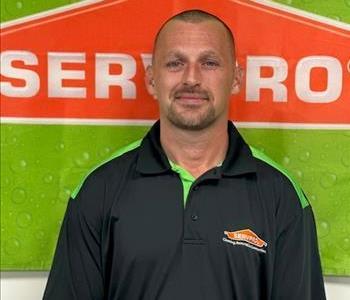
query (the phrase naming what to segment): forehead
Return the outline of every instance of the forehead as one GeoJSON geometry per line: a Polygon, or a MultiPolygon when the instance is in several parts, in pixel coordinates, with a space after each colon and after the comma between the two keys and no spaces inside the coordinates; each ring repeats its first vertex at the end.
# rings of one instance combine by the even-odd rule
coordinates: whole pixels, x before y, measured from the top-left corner
{"type": "Polygon", "coordinates": [[[197,51],[208,51],[217,52],[218,55],[228,55],[232,56],[233,52],[233,47],[231,38],[224,25],[218,21],[212,20],[207,20],[195,23],[178,20],[171,20],[164,26],[159,34],[155,45],[154,54],[156,56],[162,56],[174,51],[186,51],[190,49],[197,51]]]}

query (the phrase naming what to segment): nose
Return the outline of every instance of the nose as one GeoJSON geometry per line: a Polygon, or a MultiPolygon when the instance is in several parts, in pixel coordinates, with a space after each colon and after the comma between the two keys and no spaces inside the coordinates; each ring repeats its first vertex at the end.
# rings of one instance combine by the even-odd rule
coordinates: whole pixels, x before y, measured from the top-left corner
{"type": "Polygon", "coordinates": [[[195,64],[188,64],[183,75],[183,84],[192,86],[199,85],[200,85],[201,81],[201,74],[199,66],[195,64]]]}

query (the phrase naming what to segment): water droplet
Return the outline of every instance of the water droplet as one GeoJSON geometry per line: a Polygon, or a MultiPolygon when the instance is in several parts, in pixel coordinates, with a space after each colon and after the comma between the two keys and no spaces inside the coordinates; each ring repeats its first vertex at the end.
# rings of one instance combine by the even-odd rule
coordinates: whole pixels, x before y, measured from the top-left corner
{"type": "Polygon", "coordinates": [[[301,170],[294,170],[293,172],[295,175],[299,180],[302,179],[304,174],[303,173],[301,170]]]}
{"type": "Polygon", "coordinates": [[[65,149],[65,144],[61,142],[62,143],[60,143],[56,146],[56,150],[61,151],[65,149]]]}
{"type": "Polygon", "coordinates": [[[17,224],[18,226],[23,228],[27,227],[31,224],[32,220],[32,218],[31,214],[24,212],[20,213],[19,213],[17,217],[17,224]]]}
{"type": "MultiPolygon", "coordinates": [[[[332,192],[329,193],[329,197],[334,198],[336,195],[336,193],[332,191],[332,192]]],[[[335,204],[334,201],[333,203],[335,204]]]]}
{"type": "Polygon", "coordinates": [[[313,194],[312,194],[309,199],[310,199],[311,202],[313,202],[317,200],[317,196],[313,194]]]}
{"type": "Polygon", "coordinates": [[[327,173],[322,175],[320,181],[320,185],[324,188],[329,188],[333,186],[336,183],[337,177],[335,174],[327,173]]]}
{"type": "Polygon", "coordinates": [[[88,152],[83,152],[81,156],[82,157],[80,157],[75,160],[76,165],[79,166],[84,166],[89,162],[90,156],[88,152]]]}
{"type": "Polygon", "coordinates": [[[11,169],[15,172],[20,172],[25,171],[27,166],[27,162],[24,160],[20,160],[13,162],[11,166],[11,169]]]}
{"type": "Polygon", "coordinates": [[[63,188],[59,193],[59,197],[58,197],[60,202],[62,202],[66,203],[70,196],[72,192],[71,191],[69,188],[63,188]]]}
{"type": "Polygon", "coordinates": [[[323,238],[328,235],[330,231],[330,227],[328,222],[324,221],[320,221],[319,223],[318,230],[318,236],[321,238],[323,238]]]}
{"type": "Polygon", "coordinates": [[[340,233],[347,234],[348,230],[345,226],[344,226],[339,229],[341,230],[338,230],[340,233]]]}
{"type": "Polygon", "coordinates": [[[12,192],[12,202],[16,204],[21,204],[25,202],[26,198],[26,193],[24,189],[20,188],[15,188],[12,192]]]}
{"type": "Polygon", "coordinates": [[[14,238],[10,238],[4,242],[4,247],[6,254],[11,255],[17,255],[19,250],[21,246],[20,241],[18,239],[14,238]]]}
{"type": "MultiPolygon", "coordinates": [[[[4,1],[5,5],[6,13],[10,15],[14,16],[18,15],[18,11],[17,4],[15,1],[4,1]]],[[[9,127],[9,130],[12,130],[12,128],[10,129],[9,127]]],[[[2,9],[2,6],[1,7],[2,9]]]]}
{"type": "Polygon", "coordinates": [[[43,177],[45,178],[43,179],[45,183],[51,183],[52,182],[54,178],[52,174],[47,174],[43,177]]]}
{"type": "Polygon", "coordinates": [[[35,233],[35,237],[39,240],[44,239],[45,238],[45,234],[44,231],[40,230],[35,233]]]}
{"type": "Polygon", "coordinates": [[[21,9],[23,6],[23,5],[22,1],[17,1],[16,4],[17,9],[21,9]]]}
{"type": "Polygon", "coordinates": [[[308,161],[310,157],[310,152],[308,151],[304,151],[306,152],[301,153],[299,157],[300,160],[304,162],[308,161]]]}
{"type": "Polygon", "coordinates": [[[290,164],[290,158],[288,156],[284,156],[282,161],[284,165],[286,165],[290,164]]]}
{"type": "Polygon", "coordinates": [[[111,149],[108,147],[103,148],[105,149],[100,150],[99,155],[101,157],[105,157],[110,153],[111,149]]]}

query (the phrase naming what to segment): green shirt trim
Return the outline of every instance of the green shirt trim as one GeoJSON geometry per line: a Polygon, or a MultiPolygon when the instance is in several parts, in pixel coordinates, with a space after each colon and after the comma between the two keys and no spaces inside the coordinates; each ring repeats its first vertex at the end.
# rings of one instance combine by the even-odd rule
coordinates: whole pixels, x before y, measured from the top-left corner
{"type": "Polygon", "coordinates": [[[186,204],[187,200],[190,189],[195,180],[195,178],[185,169],[169,160],[169,162],[173,171],[179,174],[183,187],[183,195],[184,207],[186,204]]]}
{"type": "Polygon", "coordinates": [[[303,208],[308,207],[309,203],[300,186],[297,182],[288,172],[288,171],[278,164],[271,159],[262,152],[253,147],[250,146],[250,148],[254,157],[263,161],[280,171],[283,174],[290,180],[297,194],[302,207],[303,208]]]}
{"type": "MultiPolygon", "coordinates": [[[[251,146],[250,148],[254,157],[263,161],[280,171],[283,174],[290,180],[297,194],[302,207],[303,208],[308,207],[309,203],[304,194],[300,186],[297,182],[288,172],[288,171],[267,156],[262,152],[251,146]]],[[[140,146],[142,139],[140,139],[124,147],[117,150],[109,157],[96,166],[88,172],[71,194],[71,198],[75,199],[87,177],[100,166],[115,158],[120,156],[127,152],[132,150],[140,146]]],[[[196,179],[185,169],[169,160],[169,162],[173,171],[179,174],[183,187],[183,198],[184,206],[186,205],[187,199],[192,185],[196,179]]]]}
{"type": "Polygon", "coordinates": [[[113,153],[112,152],[111,156],[103,161],[88,172],[83,179],[71,194],[71,198],[75,199],[75,198],[79,192],[84,182],[89,175],[99,167],[104,164],[113,159],[122,155],[127,152],[132,150],[140,146],[142,139],[140,139],[126,146],[119,149],[113,153]]]}

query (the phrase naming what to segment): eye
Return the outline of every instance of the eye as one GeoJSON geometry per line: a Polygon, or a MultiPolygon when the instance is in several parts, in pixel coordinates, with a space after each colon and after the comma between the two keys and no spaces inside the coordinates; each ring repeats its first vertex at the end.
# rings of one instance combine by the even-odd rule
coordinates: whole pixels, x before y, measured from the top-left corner
{"type": "Polygon", "coordinates": [[[218,62],[214,60],[207,60],[203,62],[202,65],[206,68],[210,69],[214,69],[218,67],[219,67],[219,62],[218,62]]]}
{"type": "Polygon", "coordinates": [[[184,64],[182,61],[178,60],[173,60],[175,61],[170,61],[166,63],[166,67],[171,70],[177,70],[181,68],[184,64]]]}

